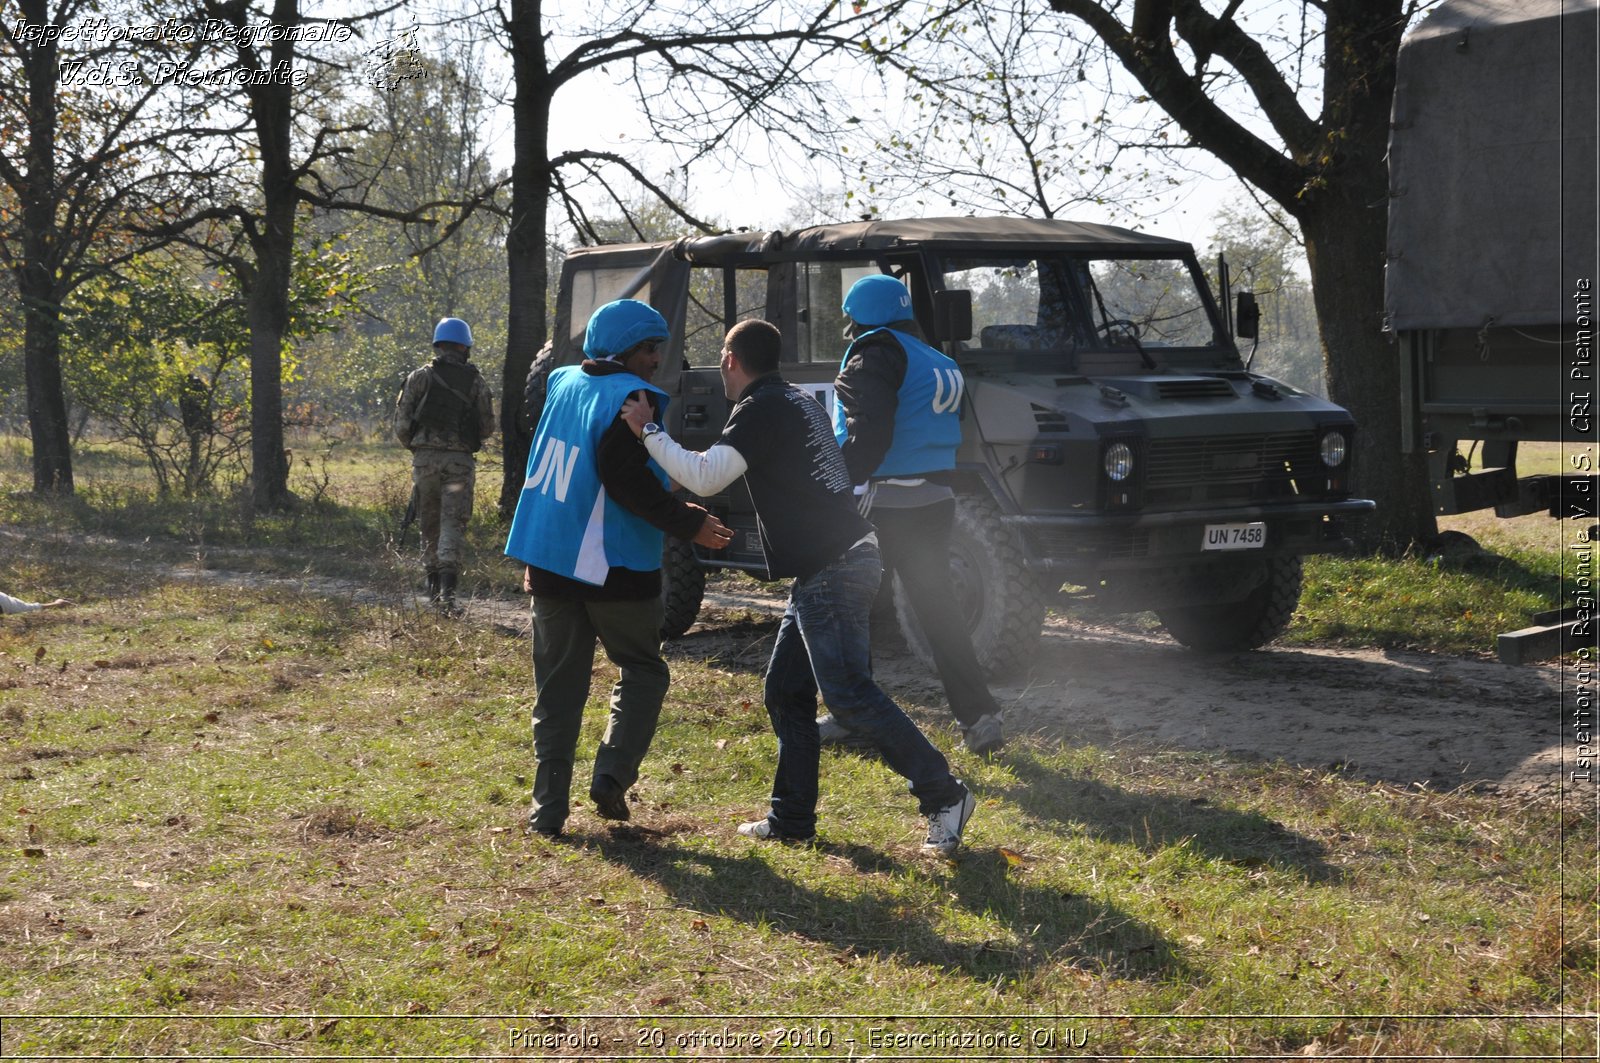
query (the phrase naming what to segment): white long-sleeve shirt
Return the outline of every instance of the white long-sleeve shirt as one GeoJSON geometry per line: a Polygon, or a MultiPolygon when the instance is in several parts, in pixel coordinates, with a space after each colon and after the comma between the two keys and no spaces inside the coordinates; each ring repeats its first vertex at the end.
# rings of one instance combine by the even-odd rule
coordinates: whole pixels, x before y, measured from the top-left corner
{"type": "Polygon", "coordinates": [[[39,604],[25,601],[9,595],[0,591],[0,614],[16,614],[34,611],[43,607],[39,604]]]}
{"type": "Polygon", "coordinates": [[[644,444],[649,454],[673,480],[695,495],[706,497],[716,494],[744,475],[748,468],[747,462],[737,449],[725,443],[717,443],[704,452],[688,451],[662,431],[644,438],[644,444]]]}

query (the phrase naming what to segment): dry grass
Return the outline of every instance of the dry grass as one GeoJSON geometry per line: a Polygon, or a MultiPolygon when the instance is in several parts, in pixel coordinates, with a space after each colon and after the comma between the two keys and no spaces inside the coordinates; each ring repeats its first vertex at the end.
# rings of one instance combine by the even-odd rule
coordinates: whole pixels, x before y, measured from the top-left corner
{"type": "MultiPolygon", "coordinates": [[[[1593,1058],[1596,999],[1594,818],[1515,798],[1406,789],[1218,754],[1022,737],[991,762],[946,749],[982,799],[963,857],[946,863],[919,853],[920,825],[899,781],[870,759],[828,754],[821,843],[813,847],[754,846],[733,829],[763,806],[774,748],[760,705],[759,652],[771,621],[729,615],[743,650],[710,661],[675,652],[673,697],[634,799],[635,823],[613,828],[580,804],[564,843],[530,839],[520,831],[533,766],[527,722],[532,687],[525,642],[409,608],[398,595],[368,598],[277,583],[181,580],[169,565],[194,544],[97,538],[74,523],[76,539],[8,536],[5,579],[80,599],[78,608],[0,620],[0,1051],[9,1056],[715,1056],[1016,1056],[1250,1056],[1256,1058],[1593,1058]],[[927,1040],[966,1033],[992,1038],[988,1053],[927,1040]]],[[[579,758],[593,752],[613,671],[601,664],[579,758]]],[[[352,572],[370,561],[329,555],[313,563],[352,572]]],[[[911,712],[930,722],[941,709],[911,701],[911,712]]],[[[492,541],[481,531],[477,555],[492,565],[492,541]]],[[[372,571],[404,574],[398,559],[372,571]]]]}

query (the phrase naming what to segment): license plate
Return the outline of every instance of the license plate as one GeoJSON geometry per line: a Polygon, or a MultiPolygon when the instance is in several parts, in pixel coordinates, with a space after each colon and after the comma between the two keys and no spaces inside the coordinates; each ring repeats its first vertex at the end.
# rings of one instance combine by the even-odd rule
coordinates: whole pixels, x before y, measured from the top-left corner
{"type": "Polygon", "coordinates": [[[1206,525],[1204,531],[1203,550],[1237,550],[1262,548],[1265,544],[1266,526],[1262,521],[1252,523],[1222,524],[1206,525]]]}

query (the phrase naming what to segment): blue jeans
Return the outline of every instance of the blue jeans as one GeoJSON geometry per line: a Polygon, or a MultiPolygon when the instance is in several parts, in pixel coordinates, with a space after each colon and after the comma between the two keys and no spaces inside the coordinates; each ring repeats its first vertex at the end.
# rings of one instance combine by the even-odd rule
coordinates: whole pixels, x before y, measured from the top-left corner
{"type": "Polygon", "coordinates": [[[906,778],[923,814],[931,814],[960,800],[965,788],[951,774],[947,760],[872,679],[869,651],[869,611],[882,575],[878,549],[870,543],[856,546],[815,574],[795,581],[778,633],[765,682],[764,700],[779,744],[769,820],[775,832],[790,837],[810,837],[815,831],[820,745],[816,719],[817,693],[841,724],[873,742],[891,769],[906,778]]]}

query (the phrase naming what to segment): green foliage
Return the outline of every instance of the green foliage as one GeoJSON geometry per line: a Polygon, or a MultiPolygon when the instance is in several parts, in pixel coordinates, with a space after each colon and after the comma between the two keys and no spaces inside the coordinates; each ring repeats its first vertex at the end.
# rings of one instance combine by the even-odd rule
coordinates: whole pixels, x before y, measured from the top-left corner
{"type": "Polygon", "coordinates": [[[470,56],[459,61],[415,55],[418,76],[353,94],[344,102],[343,124],[364,129],[348,155],[329,165],[343,183],[366,187],[365,203],[395,213],[423,209],[427,221],[404,221],[352,212],[327,213],[313,218],[307,229],[338,239],[370,286],[362,295],[362,317],[348,321],[338,335],[298,346],[303,371],[287,390],[295,402],[316,410],[319,418],[369,430],[386,421],[406,372],[428,359],[432,328],[441,316],[467,319],[475,336],[474,360],[489,380],[497,379],[505,340],[508,294],[503,225],[493,197],[468,212],[459,206],[490,189],[497,179],[481,137],[491,106],[470,56]]]}
{"type": "MultiPolygon", "coordinates": [[[[763,806],[774,752],[758,675],[771,617],[722,618],[671,648],[673,688],[627,827],[600,823],[581,795],[565,843],[524,839],[520,826],[532,771],[527,640],[412,608],[397,597],[307,578],[331,572],[394,588],[405,578],[382,535],[404,495],[397,446],[329,446],[326,497],[293,513],[214,527],[217,499],[155,498],[130,447],[91,449],[77,499],[0,494],[0,523],[17,529],[7,574],[16,588],[47,588],[80,604],[0,623],[0,743],[13,799],[0,808],[0,833],[27,851],[0,870],[0,919],[18,931],[0,993],[38,1015],[154,1014],[135,1020],[7,1020],[7,1046],[21,1054],[224,1052],[242,1036],[334,1054],[504,1053],[505,1024],[460,1019],[473,1014],[879,1014],[957,1016],[941,1028],[973,1029],[993,1015],[1129,1015],[1089,1022],[1091,1053],[1298,1056],[1311,1044],[1353,1057],[1547,1055],[1562,1032],[1528,1013],[1594,1010],[1594,946],[1571,931],[1593,917],[1594,872],[1562,856],[1569,839],[1593,835],[1592,812],[1538,800],[1365,782],[1340,772],[1095,737],[1093,726],[1017,736],[991,761],[966,754],[922,683],[895,691],[982,798],[963,856],[948,864],[918,855],[918,820],[901,784],[871,757],[825,753],[822,839],[816,847],[754,846],[732,829],[763,806]],[[260,1012],[345,1014],[339,1021],[261,1020],[260,1012]]],[[[1346,644],[1456,645],[1461,614],[1548,579],[1557,552],[1395,562],[1316,559],[1297,631],[1337,619],[1346,644]]],[[[468,533],[479,561],[475,607],[526,622],[486,506],[468,533]]],[[[602,660],[579,748],[580,764],[593,758],[615,669],[602,660]]],[[[0,439],[0,485],[26,475],[24,441],[0,439]]],[[[838,1037],[865,1032],[834,1017],[838,1037]]],[[[1131,672],[1129,697],[1150,695],[1131,672]]]]}
{"type": "Polygon", "coordinates": [[[1527,626],[1532,614],[1558,607],[1562,583],[1559,553],[1502,546],[1495,552],[1446,553],[1389,560],[1373,558],[1315,557],[1307,560],[1305,588],[1288,639],[1296,642],[1420,649],[1450,653],[1480,653],[1494,646],[1497,634],[1527,626]]]}
{"type": "MultiPolygon", "coordinates": [[[[211,488],[226,470],[242,474],[241,461],[248,450],[249,403],[248,364],[250,343],[243,292],[235,275],[210,269],[190,258],[160,253],[139,258],[119,274],[99,277],[78,288],[64,314],[63,376],[75,404],[111,430],[113,438],[136,446],[145,459],[161,495],[176,491],[189,496],[211,488]]],[[[364,283],[353,271],[349,254],[329,245],[297,250],[291,292],[288,337],[306,337],[332,331],[350,310],[364,283]]],[[[291,353],[284,360],[285,377],[292,381],[302,368],[291,353]]]]}
{"type": "MultiPolygon", "coordinates": [[[[1215,217],[1217,228],[1212,238],[1211,258],[1221,252],[1228,260],[1234,292],[1248,290],[1257,295],[1262,312],[1260,341],[1255,346],[1252,368],[1310,393],[1327,396],[1321,343],[1303,249],[1296,224],[1277,210],[1251,204],[1224,207],[1215,217]]],[[[1242,340],[1242,356],[1251,358],[1250,341],[1242,340]]]]}

